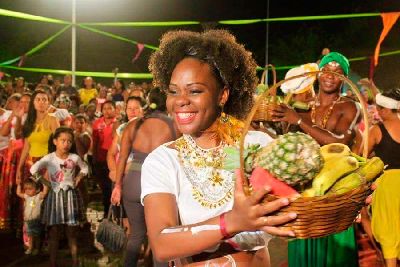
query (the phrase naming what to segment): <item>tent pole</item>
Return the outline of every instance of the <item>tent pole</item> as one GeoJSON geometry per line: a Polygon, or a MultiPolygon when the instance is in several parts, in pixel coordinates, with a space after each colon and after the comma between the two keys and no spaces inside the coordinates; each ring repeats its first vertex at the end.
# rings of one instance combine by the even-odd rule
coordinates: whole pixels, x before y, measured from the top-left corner
{"type": "MultiPolygon", "coordinates": [[[[269,23],[267,20],[266,25],[266,40],[265,57],[265,66],[267,69],[267,67],[269,63],[269,23]]],[[[267,12],[266,16],[268,20],[269,17],[269,0],[267,0],[267,12]]],[[[266,72],[266,76],[265,79],[267,85],[268,83],[268,69],[266,72]]]]}
{"type": "Polygon", "coordinates": [[[71,50],[71,63],[72,85],[75,86],[76,84],[76,79],[75,75],[76,67],[76,0],[72,0],[72,36],[71,41],[72,39],[71,50]]]}

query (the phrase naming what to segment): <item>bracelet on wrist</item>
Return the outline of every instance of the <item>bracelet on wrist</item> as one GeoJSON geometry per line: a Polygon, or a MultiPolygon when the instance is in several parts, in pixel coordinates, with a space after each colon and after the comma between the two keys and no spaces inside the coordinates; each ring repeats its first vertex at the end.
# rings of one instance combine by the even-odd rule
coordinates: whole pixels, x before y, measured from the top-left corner
{"type": "Polygon", "coordinates": [[[219,222],[220,232],[223,237],[223,239],[227,239],[231,237],[231,235],[227,232],[225,218],[225,214],[226,214],[225,212],[223,213],[219,216],[219,222]]]}

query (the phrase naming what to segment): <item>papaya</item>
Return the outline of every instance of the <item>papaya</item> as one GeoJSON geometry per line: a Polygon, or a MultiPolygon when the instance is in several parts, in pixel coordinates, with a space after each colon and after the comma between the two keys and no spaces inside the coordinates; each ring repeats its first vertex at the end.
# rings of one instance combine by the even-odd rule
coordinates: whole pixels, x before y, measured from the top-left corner
{"type": "Polygon", "coordinates": [[[270,193],[277,196],[284,197],[294,197],[300,194],[294,189],[287,184],[281,181],[276,178],[269,172],[261,167],[256,167],[253,171],[249,179],[253,190],[259,190],[265,187],[265,186],[269,186],[271,189],[270,193]]]}

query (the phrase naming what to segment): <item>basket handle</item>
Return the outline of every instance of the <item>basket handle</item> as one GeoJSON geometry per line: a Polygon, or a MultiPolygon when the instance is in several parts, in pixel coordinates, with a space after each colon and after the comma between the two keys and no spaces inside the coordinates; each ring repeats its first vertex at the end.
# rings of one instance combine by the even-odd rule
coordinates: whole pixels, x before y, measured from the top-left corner
{"type": "Polygon", "coordinates": [[[270,68],[273,76],[273,85],[275,85],[277,80],[277,78],[276,69],[274,65],[270,64],[269,64],[267,65],[266,65],[262,74],[260,83],[263,84],[268,85],[266,79],[266,74],[270,68]]]}
{"type": "MultiPolygon", "coordinates": [[[[306,73],[298,75],[282,80],[275,84],[268,90],[259,96],[256,101],[245,121],[242,134],[240,141],[240,172],[243,179],[243,184],[246,194],[250,194],[249,189],[249,183],[248,179],[245,175],[244,170],[244,143],[245,137],[250,127],[252,119],[257,110],[258,107],[262,101],[262,99],[267,97],[269,95],[276,95],[277,88],[285,82],[295,79],[299,78],[313,75],[317,75],[321,73],[329,73],[339,77],[342,80],[348,84],[353,92],[357,97],[361,104],[361,108],[363,113],[363,117],[365,124],[365,129],[370,129],[369,128],[368,115],[366,108],[366,103],[360,92],[355,84],[348,78],[343,75],[330,71],[324,71],[320,70],[306,73]]],[[[368,130],[363,131],[363,138],[365,142],[363,149],[363,157],[368,157],[368,141],[369,135],[368,130]]]]}

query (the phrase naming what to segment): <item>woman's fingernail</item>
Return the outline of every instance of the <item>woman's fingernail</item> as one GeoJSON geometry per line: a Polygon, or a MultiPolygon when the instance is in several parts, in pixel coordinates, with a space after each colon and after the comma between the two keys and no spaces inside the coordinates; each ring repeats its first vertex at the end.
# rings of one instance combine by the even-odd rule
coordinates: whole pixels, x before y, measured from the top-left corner
{"type": "Polygon", "coordinates": [[[266,186],[263,188],[267,191],[270,191],[271,189],[271,187],[270,186],[266,186]]]}
{"type": "Polygon", "coordinates": [[[292,212],[288,214],[289,217],[293,219],[297,217],[297,214],[292,212]]]}
{"type": "Polygon", "coordinates": [[[295,233],[294,232],[290,232],[289,235],[289,236],[294,237],[295,237],[295,233]]]}
{"type": "Polygon", "coordinates": [[[281,200],[281,203],[285,205],[288,205],[289,204],[289,200],[286,198],[285,198],[281,200]]]}

